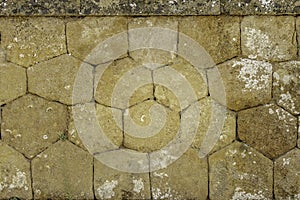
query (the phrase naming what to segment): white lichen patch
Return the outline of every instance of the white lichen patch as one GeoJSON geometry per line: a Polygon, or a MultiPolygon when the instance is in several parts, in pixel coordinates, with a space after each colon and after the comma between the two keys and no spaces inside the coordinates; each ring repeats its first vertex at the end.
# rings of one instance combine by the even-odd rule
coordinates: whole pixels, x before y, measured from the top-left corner
{"type": "Polygon", "coordinates": [[[118,184],[118,181],[114,180],[110,181],[106,180],[104,184],[97,188],[97,191],[101,199],[109,199],[115,196],[115,194],[114,190],[118,184]]]}
{"type": "Polygon", "coordinates": [[[168,174],[162,172],[160,173],[154,172],[153,174],[155,177],[164,178],[164,177],[168,177],[168,174]]]}
{"type": "Polygon", "coordinates": [[[290,163],[291,158],[283,158],[283,166],[291,164],[290,163]]]}
{"type": "Polygon", "coordinates": [[[21,171],[18,169],[16,169],[16,173],[15,174],[11,176],[7,176],[1,177],[2,181],[0,181],[0,192],[6,189],[10,190],[10,191],[14,189],[22,189],[26,191],[30,188],[29,187],[27,181],[26,173],[21,171]]]}
{"type": "Polygon", "coordinates": [[[296,114],[300,114],[299,113],[297,110],[296,112],[296,108],[294,100],[291,95],[289,91],[287,91],[286,94],[280,94],[278,102],[279,105],[283,106],[292,111],[296,114]]]}
{"type": "Polygon", "coordinates": [[[259,191],[252,194],[253,193],[248,193],[242,190],[242,188],[238,187],[235,190],[235,191],[232,197],[232,200],[266,200],[270,199],[264,196],[262,191],[259,191]]]}
{"type": "Polygon", "coordinates": [[[169,187],[165,187],[164,189],[157,188],[153,188],[152,191],[153,199],[157,200],[158,199],[169,199],[178,200],[183,199],[182,197],[177,191],[173,190],[169,187]]]}
{"type": "Polygon", "coordinates": [[[144,184],[142,178],[138,178],[140,179],[133,179],[133,185],[134,183],[133,191],[137,193],[140,193],[143,189],[144,191],[144,184]]]}
{"type": "Polygon", "coordinates": [[[275,5],[274,1],[272,0],[259,0],[261,4],[262,7],[267,11],[272,11],[274,9],[275,5]]]}
{"type": "Polygon", "coordinates": [[[237,78],[244,83],[244,87],[241,91],[246,92],[256,90],[262,90],[266,89],[270,87],[271,78],[272,70],[272,66],[270,63],[261,61],[257,61],[248,59],[240,59],[242,60],[234,61],[232,67],[241,67],[240,71],[237,78]]]}

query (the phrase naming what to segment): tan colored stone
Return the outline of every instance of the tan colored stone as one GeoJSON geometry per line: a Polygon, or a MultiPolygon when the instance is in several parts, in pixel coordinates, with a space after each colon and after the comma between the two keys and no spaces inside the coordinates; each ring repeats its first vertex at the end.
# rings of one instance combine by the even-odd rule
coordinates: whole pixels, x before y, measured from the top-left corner
{"type": "Polygon", "coordinates": [[[22,68],[11,63],[6,63],[2,62],[4,63],[0,63],[0,105],[7,103],[12,100],[26,93],[26,74],[25,69],[22,68]]]}
{"type": "Polygon", "coordinates": [[[21,199],[25,198],[26,199],[31,199],[32,197],[31,183],[30,174],[30,163],[19,153],[7,145],[0,141],[0,199],[8,199],[12,197],[16,197],[21,199]]]}
{"type": "Polygon", "coordinates": [[[154,151],[160,149],[166,145],[174,138],[177,133],[179,129],[180,122],[179,113],[166,108],[160,105],[160,110],[162,113],[164,109],[166,113],[166,120],[164,124],[158,124],[157,120],[162,121],[163,119],[162,114],[158,113],[151,118],[150,112],[151,106],[159,106],[156,102],[152,100],[148,100],[132,107],[125,111],[124,116],[124,146],[130,149],[145,152],[149,152],[154,151]],[[137,133],[133,128],[130,122],[130,120],[139,127],[138,131],[141,133],[137,133]],[[140,135],[134,135],[132,134],[142,134],[140,135]],[[149,129],[151,131],[148,133],[149,129]],[[148,129],[148,127],[152,127],[148,129]],[[153,122],[153,124],[150,123],[153,122]]]}
{"type": "Polygon", "coordinates": [[[275,64],[273,76],[273,96],[276,98],[277,104],[283,107],[287,110],[293,114],[297,115],[300,114],[300,62],[298,61],[290,61],[292,62],[287,62],[276,64],[275,64]]]}
{"type": "MultiPolygon", "coordinates": [[[[179,32],[183,33],[190,37],[201,45],[210,55],[213,59],[215,63],[219,63],[229,59],[238,55],[240,51],[240,30],[239,26],[240,20],[238,17],[220,16],[212,16],[206,17],[200,16],[194,17],[186,17],[182,18],[179,22],[179,32]]],[[[179,49],[180,47],[180,41],[179,42],[179,49]]]]}
{"type": "Polygon", "coordinates": [[[67,141],[64,142],[60,141],[49,148],[32,160],[33,191],[36,199],[63,199],[67,198],[72,199],[93,199],[93,193],[92,189],[93,183],[93,159],[91,155],[67,141]]]}
{"type": "Polygon", "coordinates": [[[234,59],[217,66],[217,68],[208,71],[208,78],[210,95],[216,100],[229,108],[234,110],[238,110],[255,106],[262,104],[268,103],[271,99],[272,81],[272,66],[269,62],[251,60],[242,58],[240,59],[234,59]],[[222,95],[222,90],[225,90],[226,102],[224,100],[224,95],[222,95]]]}
{"type": "Polygon", "coordinates": [[[273,171],[273,166],[272,161],[268,159],[254,149],[244,144],[236,142],[210,156],[209,161],[209,167],[210,165],[209,174],[210,190],[209,199],[213,200],[218,199],[232,199],[236,200],[245,199],[272,199],[273,171]]]}
{"type": "Polygon", "coordinates": [[[67,111],[65,106],[55,102],[50,102],[38,97],[31,95],[26,95],[6,105],[3,109],[1,130],[2,136],[2,140],[29,158],[33,157],[45,149],[58,139],[59,134],[61,134],[65,132],[67,124],[67,111]]]}
{"type": "Polygon", "coordinates": [[[300,197],[300,164],[299,166],[300,160],[300,151],[299,149],[295,149],[276,159],[274,167],[274,186],[275,198],[280,200],[287,199],[299,199],[300,197]]]}
{"type": "Polygon", "coordinates": [[[127,53],[128,48],[127,37],[127,19],[124,17],[110,17],[100,18],[90,17],[86,17],[86,18],[72,22],[67,23],[67,35],[68,49],[70,53],[76,57],[89,62],[93,64],[99,64],[114,60],[116,59],[114,55],[119,53],[120,51],[122,55],[127,53]],[[121,41],[117,40],[107,43],[106,42],[107,46],[100,50],[95,52],[97,55],[91,56],[91,52],[95,47],[111,37],[122,32],[126,33],[121,37],[121,41]],[[109,49],[104,49],[107,47],[109,49]],[[94,56],[99,58],[92,57],[94,56]]]}
{"type": "Polygon", "coordinates": [[[66,52],[65,26],[63,20],[56,18],[51,18],[41,17],[39,18],[2,18],[0,23],[1,39],[1,45],[7,49],[7,60],[23,66],[28,67],[34,64],[54,57],[62,54],[66,52]]]}
{"type": "Polygon", "coordinates": [[[300,148],[300,115],[298,118],[298,148],[300,148]]]}
{"type": "Polygon", "coordinates": [[[238,135],[241,140],[248,144],[257,149],[265,155],[270,158],[274,158],[288,151],[296,146],[297,138],[297,119],[289,113],[276,105],[268,104],[269,105],[261,106],[238,112],[238,135]]]}
{"type": "Polygon", "coordinates": [[[193,149],[188,149],[180,158],[166,168],[150,173],[151,179],[151,187],[152,195],[153,199],[200,199],[206,200],[208,193],[208,167],[206,159],[200,159],[198,156],[198,151],[193,149]]]}
{"type": "Polygon", "coordinates": [[[44,62],[40,63],[28,69],[28,88],[30,92],[34,93],[51,100],[56,100],[69,105],[77,103],[84,103],[88,102],[92,99],[93,91],[93,68],[87,64],[83,64],[77,59],[69,55],[63,55],[44,62]],[[78,83],[77,85],[80,92],[76,93],[76,94],[80,93],[80,97],[73,97],[73,93],[75,78],[78,83]],[[80,79],[78,77],[80,73],[80,79]]]}
{"type": "Polygon", "coordinates": [[[273,61],[280,61],[289,60],[295,58],[297,53],[295,27],[295,21],[294,17],[290,16],[247,16],[243,18],[241,25],[241,40],[242,54],[252,59],[266,60],[273,61]]]}
{"type": "Polygon", "coordinates": [[[94,179],[95,195],[97,199],[150,199],[150,187],[149,174],[147,173],[131,174],[133,173],[122,172],[108,167],[97,160],[95,160],[94,167],[94,179]]]}

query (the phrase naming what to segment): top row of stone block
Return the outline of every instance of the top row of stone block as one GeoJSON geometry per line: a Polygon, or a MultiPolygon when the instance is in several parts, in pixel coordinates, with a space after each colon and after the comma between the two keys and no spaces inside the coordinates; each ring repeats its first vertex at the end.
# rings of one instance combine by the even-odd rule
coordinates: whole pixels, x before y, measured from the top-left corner
{"type": "Polygon", "coordinates": [[[83,1],[77,0],[42,0],[0,0],[0,16],[22,16],[35,15],[64,16],[69,15],[73,16],[84,15],[218,15],[222,14],[237,15],[271,15],[290,14],[295,15],[300,13],[300,0],[291,0],[287,1],[277,0],[200,0],[121,0],[87,0],[83,1]]]}

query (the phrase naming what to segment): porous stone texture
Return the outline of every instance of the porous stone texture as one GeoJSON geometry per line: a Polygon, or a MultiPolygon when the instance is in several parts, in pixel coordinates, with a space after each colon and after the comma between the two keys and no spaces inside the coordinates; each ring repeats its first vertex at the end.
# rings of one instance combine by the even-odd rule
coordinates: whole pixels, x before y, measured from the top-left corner
{"type": "Polygon", "coordinates": [[[4,104],[26,93],[27,86],[26,79],[26,74],[25,69],[15,65],[15,64],[3,62],[0,59],[0,105],[4,104]]]}
{"type": "Polygon", "coordinates": [[[300,162],[300,151],[299,149],[295,149],[276,159],[274,167],[274,188],[275,198],[278,199],[299,199],[300,197],[300,168],[299,164],[300,162]]]}
{"type": "Polygon", "coordinates": [[[214,69],[208,71],[209,92],[212,97],[220,103],[225,104],[229,108],[237,111],[238,110],[255,106],[262,104],[268,103],[271,99],[272,85],[272,64],[268,62],[260,61],[253,60],[244,58],[238,58],[226,62],[217,66],[217,71],[214,69]],[[226,96],[226,102],[224,102],[224,96],[219,94],[224,87],[226,96]],[[223,88],[220,84],[217,80],[221,77],[221,84],[223,84],[223,88]],[[220,74],[220,76],[216,76],[217,73],[220,74]]]}
{"type": "Polygon", "coordinates": [[[269,105],[261,106],[238,112],[238,135],[241,140],[253,147],[257,149],[265,155],[270,158],[274,158],[282,154],[287,152],[291,149],[296,146],[297,140],[297,118],[292,115],[286,111],[276,105],[268,104],[269,105]]]}
{"type": "MultiPolygon", "coordinates": [[[[240,19],[239,17],[221,16],[211,16],[207,17],[199,16],[195,17],[185,17],[180,19],[179,24],[179,32],[183,33],[190,37],[201,45],[211,56],[215,63],[223,62],[238,55],[240,52],[240,24],[239,26],[240,19]]],[[[182,44],[182,41],[179,40],[179,52],[182,44]]]]}
{"type": "Polygon", "coordinates": [[[149,174],[147,173],[131,174],[133,173],[122,172],[111,168],[103,164],[100,161],[96,160],[94,162],[94,183],[95,193],[96,199],[151,199],[150,191],[150,187],[149,174]]]}
{"type": "Polygon", "coordinates": [[[43,17],[39,18],[1,18],[0,28],[1,34],[1,46],[7,49],[7,60],[25,67],[28,67],[34,64],[54,57],[62,54],[66,52],[65,31],[65,27],[63,19],[53,18],[48,18],[43,17]]]}
{"type": "Polygon", "coordinates": [[[300,116],[298,116],[298,148],[300,148],[300,116]]]}
{"type": "Polygon", "coordinates": [[[273,95],[275,98],[277,102],[277,104],[281,106],[287,110],[291,113],[296,115],[300,114],[300,62],[298,61],[291,61],[289,62],[279,63],[275,65],[274,69],[273,78],[273,95]]]}
{"type": "Polygon", "coordinates": [[[103,51],[96,51],[98,58],[94,59],[93,55],[89,57],[89,56],[94,48],[98,45],[102,43],[114,35],[127,31],[127,19],[124,17],[110,17],[100,18],[90,17],[86,17],[86,18],[79,20],[74,21],[67,23],[66,34],[69,52],[76,57],[82,60],[85,60],[95,65],[111,61],[115,59],[114,54],[120,50],[124,50],[126,54],[128,47],[127,38],[127,34],[124,34],[123,40],[115,44],[112,42],[108,43],[106,47],[104,44],[103,51]],[[105,49],[107,47],[110,51],[105,49]]]}
{"type": "Polygon", "coordinates": [[[33,189],[35,198],[40,199],[79,199],[93,199],[93,194],[92,188],[93,184],[93,159],[91,155],[67,141],[63,142],[59,141],[33,159],[32,164],[33,189]]]}
{"type": "Polygon", "coordinates": [[[295,30],[295,19],[290,16],[247,16],[242,19],[241,25],[241,42],[242,54],[247,57],[253,59],[273,61],[283,61],[292,59],[297,56],[297,46],[295,30]]]}
{"type": "Polygon", "coordinates": [[[60,56],[38,64],[32,67],[28,68],[28,88],[29,92],[39,95],[48,99],[58,101],[70,105],[78,103],[85,103],[91,101],[93,94],[93,69],[92,67],[69,55],[65,54],[65,55],[60,56]],[[74,87],[78,87],[76,94],[80,93],[81,98],[77,97],[73,97],[73,93],[74,87]],[[74,83],[76,78],[77,84],[75,85],[74,83]],[[80,78],[78,78],[79,74],[81,74],[80,78]]]}
{"type": "Polygon", "coordinates": [[[210,192],[209,197],[211,200],[218,199],[232,199],[236,200],[245,199],[272,199],[273,173],[273,166],[272,161],[268,159],[254,149],[246,145],[239,142],[236,142],[215,153],[209,157],[209,170],[210,192]]]}
{"type": "Polygon", "coordinates": [[[81,14],[90,15],[112,15],[125,14],[129,13],[130,10],[128,5],[128,1],[126,0],[103,0],[99,1],[87,0],[81,2],[81,14]]]}
{"type": "Polygon", "coordinates": [[[45,149],[58,139],[59,134],[61,134],[65,132],[67,125],[67,111],[66,107],[58,103],[48,101],[38,97],[29,94],[9,103],[3,108],[2,115],[1,134],[2,140],[23,154],[28,158],[32,158],[45,149]]]}
{"type": "Polygon", "coordinates": [[[164,168],[150,173],[151,179],[151,187],[152,195],[153,199],[201,199],[207,199],[208,191],[208,183],[207,185],[208,178],[207,174],[208,170],[207,159],[200,159],[198,155],[198,151],[194,149],[188,149],[181,157],[166,168],[164,168]],[[189,187],[192,185],[194,187],[189,187]]]}
{"type": "Polygon", "coordinates": [[[8,199],[13,197],[31,199],[32,197],[31,182],[30,173],[30,163],[19,153],[4,143],[0,141],[0,199],[8,199]]]}

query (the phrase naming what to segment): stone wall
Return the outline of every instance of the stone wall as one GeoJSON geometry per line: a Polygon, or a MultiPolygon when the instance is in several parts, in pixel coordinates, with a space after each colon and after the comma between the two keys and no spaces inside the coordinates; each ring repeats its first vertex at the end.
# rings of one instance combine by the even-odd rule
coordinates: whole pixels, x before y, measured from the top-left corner
{"type": "Polygon", "coordinates": [[[161,1],[107,0],[79,1],[1,0],[0,5],[0,186],[0,199],[205,199],[215,200],[232,199],[236,200],[257,199],[300,199],[300,63],[299,59],[300,11],[300,1],[262,0],[194,0],[190,1],[180,0],[161,1]]]}

